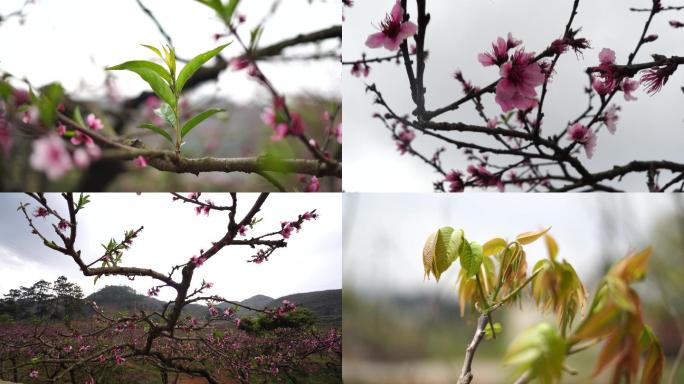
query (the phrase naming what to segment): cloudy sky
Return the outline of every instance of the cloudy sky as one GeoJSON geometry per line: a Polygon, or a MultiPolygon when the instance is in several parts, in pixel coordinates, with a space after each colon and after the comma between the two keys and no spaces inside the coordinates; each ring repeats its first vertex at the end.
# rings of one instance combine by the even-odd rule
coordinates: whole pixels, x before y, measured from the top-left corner
{"type": "MultiPolygon", "coordinates": [[[[582,280],[586,282],[597,278],[600,273],[601,261],[623,256],[629,252],[646,246],[653,241],[651,236],[652,226],[675,208],[675,198],[680,199],[680,208],[684,203],[679,195],[643,194],[535,194],[512,193],[497,195],[477,193],[463,194],[457,196],[428,194],[352,194],[344,196],[344,288],[358,289],[368,295],[391,293],[415,294],[429,292],[448,296],[455,292],[458,266],[450,268],[438,284],[423,279],[422,251],[427,235],[444,226],[462,228],[468,240],[483,243],[494,237],[513,238],[523,232],[553,227],[550,232],[559,245],[559,256],[573,264],[582,280]]],[[[525,247],[528,257],[528,267],[547,255],[545,245],[540,241],[525,247]]],[[[658,244],[653,244],[656,253],[658,244]]]]}
{"type": "MultiPolygon", "coordinates": [[[[341,288],[342,251],[341,246],[341,196],[337,194],[273,194],[268,198],[259,215],[263,220],[252,233],[258,235],[278,230],[281,220],[295,220],[298,214],[315,209],[320,215],[319,220],[305,223],[301,232],[293,234],[286,248],[276,251],[267,262],[260,265],[245,262],[255,252],[246,246],[225,248],[196,271],[193,286],[201,284],[202,279],[214,283],[212,293],[236,300],[243,300],[257,294],[264,294],[275,298],[294,293],[341,288]]],[[[80,213],[77,245],[82,251],[85,260],[94,260],[102,255],[101,245],[113,237],[120,240],[125,230],[146,227],[129,251],[125,253],[122,265],[151,268],[166,274],[171,266],[184,263],[201,249],[207,249],[225,234],[228,221],[227,213],[212,212],[208,217],[195,215],[192,205],[172,202],[170,194],[93,194],[89,205],[80,213]]],[[[19,203],[33,201],[28,196],[19,194],[1,194],[0,200],[0,251],[0,295],[21,285],[28,286],[41,279],[53,281],[61,274],[78,283],[87,295],[108,285],[126,284],[143,293],[154,284],[150,278],[138,278],[134,281],[118,277],[103,277],[94,286],[92,277],[84,278],[70,258],[44,247],[39,239],[32,235],[21,213],[16,211],[19,203]]],[[[251,206],[257,194],[239,194],[238,217],[242,217],[251,206]]],[[[217,204],[230,205],[230,197],[226,194],[203,194],[202,198],[212,199],[217,204]]],[[[50,232],[50,220],[38,218],[36,223],[50,232]]],[[[53,195],[49,198],[63,213],[64,203],[53,195]]],[[[161,291],[160,298],[171,299],[173,290],[166,288],[161,291]]]]}
{"type": "MultiPolygon", "coordinates": [[[[573,1],[505,0],[433,0],[428,2],[428,10],[432,15],[426,43],[431,55],[426,67],[427,107],[432,109],[446,105],[461,96],[460,86],[451,76],[458,68],[477,85],[486,85],[497,79],[497,69],[482,67],[477,60],[477,54],[491,49],[491,41],[510,32],[523,42],[526,50],[538,52],[563,33],[573,1]]],[[[412,104],[404,68],[391,63],[372,66],[371,74],[366,80],[351,77],[348,66],[343,71],[343,92],[345,128],[345,191],[430,191],[437,175],[419,160],[398,154],[387,130],[370,115],[380,110],[371,104],[373,98],[364,92],[366,83],[376,83],[390,105],[396,112],[409,113],[416,107],[412,104]]],[[[545,131],[557,132],[584,110],[587,102],[582,93],[587,81],[583,70],[598,63],[598,52],[606,46],[616,51],[618,62],[624,63],[639,39],[647,13],[628,12],[629,6],[650,7],[650,0],[606,0],[602,1],[581,1],[574,27],[582,27],[581,36],[589,38],[593,49],[585,51],[583,58],[570,53],[561,57],[545,105],[545,131]]],[[[594,158],[587,162],[590,169],[602,170],[637,159],[684,161],[681,145],[684,132],[683,94],[680,88],[684,83],[684,71],[679,69],[660,93],[652,97],[640,90],[636,94],[638,101],[626,103],[620,93],[614,100],[623,107],[616,135],[601,132],[594,158]]],[[[345,60],[359,59],[364,51],[371,57],[389,54],[385,49],[369,50],[364,44],[368,35],[377,31],[376,26],[394,4],[394,0],[356,1],[354,7],[345,9],[343,56],[345,60]]],[[[681,43],[684,30],[671,28],[667,22],[672,19],[682,19],[682,12],[668,12],[656,17],[649,32],[661,36],[658,40],[643,47],[637,57],[636,62],[649,61],[651,54],[683,55],[681,43]]],[[[442,115],[445,120],[481,123],[470,103],[457,111],[442,115]]],[[[443,158],[446,169],[465,169],[465,159],[457,150],[451,150],[443,158]]],[[[419,135],[414,143],[421,152],[431,155],[441,143],[419,135]]],[[[645,176],[625,178],[625,189],[645,190],[645,176]]],[[[500,111],[491,95],[484,98],[486,112],[491,115],[500,111]]],[[[409,1],[409,12],[415,13],[415,1],[409,1]]]]}
{"type": "MultiPolygon", "coordinates": [[[[0,27],[0,49],[3,53],[0,62],[0,68],[19,77],[25,76],[36,86],[57,80],[62,81],[67,90],[78,95],[101,95],[105,74],[103,68],[130,60],[155,58],[139,44],[159,45],[166,42],[153,23],[141,10],[135,0],[36,0],[36,5],[27,7],[26,23],[22,26],[15,17],[0,27]]],[[[143,4],[153,11],[173,40],[178,56],[188,58],[218,46],[212,35],[225,31],[210,9],[192,0],[142,0],[143,4]]],[[[340,23],[340,7],[338,2],[326,1],[287,0],[267,24],[261,42],[264,46],[301,34],[314,31],[340,23]]],[[[339,61],[326,60],[318,63],[297,62],[286,64],[268,64],[261,67],[280,91],[287,94],[306,92],[337,96],[339,92],[339,61]]],[[[262,87],[249,80],[244,72],[234,73],[227,71],[220,77],[218,93],[239,102],[246,102],[263,93],[262,87]]],[[[247,16],[247,22],[239,28],[245,38],[268,11],[273,1],[242,1],[237,11],[247,16]]],[[[146,84],[135,75],[116,74],[123,96],[135,95],[146,88],[146,84]]],[[[3,0],[0,4],[0,14],[7,14],[21,7],[25,0],[3,0]]],[[[229,58],[241,52],[237,43],[223,51],[224,57],[229,58]]],[[[322,47],[326,49],[337,47],[338,41],[328,41],[322,47]]],[[[305,52],[312,52],[312,48],[306,48],[305,52]]]]}

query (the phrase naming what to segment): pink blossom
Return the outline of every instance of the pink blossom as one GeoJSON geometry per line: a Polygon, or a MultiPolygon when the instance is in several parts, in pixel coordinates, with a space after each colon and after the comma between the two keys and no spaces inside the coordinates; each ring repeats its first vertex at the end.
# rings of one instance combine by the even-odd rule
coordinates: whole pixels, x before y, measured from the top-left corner
{"type": "Polygon", "coordinates": [[[602,96],[614,91],[617,86],[617,81],[615,63],[616,57],[614,51],[608,48],[604,48],[599,54],[599,59],[600,63],[598,67],[596,67],[599,73],[598,77],[594,77],[592,84],[593,88],[602,96]]]}
{"type": "Polygon", "coordinates": [[[252,63],[249,59],[245,58],[238,58],[231,60],[229,68],[234,71],[239,71],[246,68],[251,67],[252,63]]]}
{"type": "Polygon", "coordinates": [[[281,114],[277,113],[273,107],[268,107],[261,113],[261,118],[264,123],[274,129],[275,133],[271,138],[272,141],[280,141],[287,135],[291,135],[300,136],[305,130],[305,124],[304,124],[300,114],[296,112],[290,112],[290,120],[289,124],[281,114]]]}
{"type": "Polygon", "coordinates": [[[483,187],[496,186],[500,192],[503,192],[505,187],[501,180],[500,176],[496,176],[486,169],[484,165],[475,166],[473,165],[468,165],[468,172],[474,180],[476,185],[483,187]]]}
{"type": "Polygon", "coordinates": [[[238,228],[238,234],[241,236],[245,236],[247,231],[247,230],[246,226],[243,225],[238,228]]]}
{"type": "Polygon", "coordinates": [[[76,166],[81,169],[85,169],[89,167],[90,163],[90,157],[88,153],[85,149],[81,148],[79,148],[74,151],[73,158],[73,160],[76,166]]]}
{"type": "Polygon", "coordinates": [[[209,310],[210,316],[214,317],[217,316],[218,316],[219,312],[215,307],[211,306],[210,305],[209,310]]]}
{"type": "Polygon", "coordinates": [[[339,144],[342,144],[342,123],[341,123],[335,127],[335,132],[336,138],[339,144]]]}
{"type": "Polygon", "coordinates": [[[122,356],[117,354],[115,360],[117,365],[121,365],[127,360],[122,356]]]}
{"type": "Polygon", "coordinates": [[[417,33],[417,25],[412,22],[403,22],[404,14],[404,10],[401,6],[400,0],[397,0],[391,11],[380,24],[380,31],[369,36],[366,42],[366,46],[370,48],[378,48],[383,46],[390,51],[396,51],[404,40],[417,33]]]}
{"type": "Polygon", "coordinates": [[[617,122],[619,119],[617,113],[621,108],[613,104],[605,111],[604,116],[604,122],[607,128],[611,134],[614,134],[617,128],[617,122]]]}
{"type": "Polygon", "coordinates": [[[369,76],[370,68],[366,63],[356,62],[352,64],[351,73],[351,74],[356,77],[361,77],[362,74],[364,78],[369,76]]]}
{"type": "Polygon", "coordinates": [[[535,87],[544,83],[545,77],[539,64],[534,61],[534,52],[527,53],[522,50],[517,50],[513,55],[510,61],[503,64],[500,70],[501,79],[498,83],[496,89],[496,101],[505,113],[514,108],[525,110],[533,107],[537,104],[535,87]]]}
{"type": "Polygon", "coordinates": [[[592,158],[595,147],[597,143],[597,138],[594,132],[590,129],[586,127],[579,123],[576,123],[569,127],[568,132],[568,139],[583,145],[588,158],[592,158]]]}
{"type": "Polygon", "coordinates": [[[190,321],[190,325],[193,327],[197,327],[199,324],[198,320],[194,319],[196,318],[191,318],[190,321]]]}
{"type": "Polygon", "coordinates": [[[506,41],[501,36],[496,41],[492,43],[492,53],[485,52],[478,55],[478,60],[484,67],[495,65],[500,66],[508,60],[508,50],[516,47],[521,44],[521,41],[514,39],[510,32],[506,41]]]}
{"type": "Polygon", "coordinates": [[[72,144],[76,146],[81,145],[83,142],[87,145],[94,144],[93,139],[89,136],[79,131],[75,131],[73,136],[70,140],[72,144]]]}
{"type": "Polygon", "coordinates": [[[197,256],[193,256],[190,260],[192,264],[193,264],[197,267],[199,267],[203,265],[206,260],[206,258],[202,256],[198,257],[197,256]]]}
{"type": "Polygon", "coordinates": [[[33,379],[37,379],[39,377],[39,373],[37,369],[32,369],[30,372],[29,377],[33,379]]]}
{"type": "Polygon", "coordinates": [[[663,67],[657,68],[652,68],[645,71],[640,80],[642,84],[646,84],[646,92],[652,95],[660,91],[667,82],[670,76],[675,72],[678,67],[678,64],[670,64],[663,67]]]}
{"type": "Polygon", "coordinates": [[[47,217],[50,213],[46,208],[42,207],[37,207],[33,214],[34,217],[47,217]]]}
{"type": "Polygon", "coordinates": [[[625,78],[623,82],[621,88],[624,94],[624,97],[626,101],[633,101],[638,99],[632,94],[632,93],[638,89],[640,84],[640,82],[629,78],[625,78]]]}
{"type": "Polygon", "coordinates": [[[36,107],[32,106],[26,110],[22,113],[22,117],[21,119],[23,123],[28,124],[36,124],[38,123],[39,115],[39,111],[36,107]]]}
{"type": "Polygon", "coordinates": [[[449,183],[449,192],[453,193],[460,192],[464,192],[465,185],[462,176],[462,172],[455,170],[453,170],[446,175],[445,181],[449,183]]]}
{"type": "Polygon", "coordinates": [[[495,129],[497,127],[499,120],[497,116],[490,118],[487,122],[487,127],[491,129],[495,129]]]}
{"type": "Polygon", "coordinates": [[[71,345],[66,345],[68,346],[63,347],[64,352],[68,353],[72,352],[73,348],[71,345]]]}
{"type": "Polygon", "coordinates": [[[234,320],[237,327],[239,328],[241,323],[241,319],[239,318],[237,318],[234,320]]]}
{"type": "Polygon", "coordinates": [[[409,151],[411,142],[415,139],[415,133],[407,128],[404,128],[403,131],[398,134],[396,143],[398,151],[403,155],[409,151]]]}
{"type": "Polygon", "coordinates": [[[304,190],[304,192],[319,192],[320,190],[320,183],[317,177],[313,175],[310,181],[304,190]]]}
{"type": "Polygon", "coordinates": [[[142,156],[138,156],[133,160],[135,165],[140,168],[144,168],[148,166],[147,160],[142,156]]]}
{"type": "Polygon", "coordinates": [[[159,292],[160,292],[160,288],[158,287],[153,287],[148,290],[147,294],[149,297],[153,297],[158,296],[159,292]]]}
{"type": "Polygon", "coordinates": [[[289,239],[291,235],[294,228],[289,222],[281,222],[281,230],[280,232],[284,239],[289,239]]]}
{"type": "Polygon", "coordinates": [[[50,134],[34,141],[32,145],[33,150],[30,159],[30,164],[35,170],[45,172],[47,176],[50,180],[56,180],[65,176],[69,171],[73,169],[73,163],[63,141],[55,134],[50,134]]]}
{"type": "Polygon", "coordinates": [[[682,28],[684,27],[684,23],[681,22],[676,20],[672,20],[670,21],[669,22],[670,26],[674,28],[682,28]]]}
{"type": "Polygon", "coordinates": [[[96,131],[103,129],[104,127],[101,120],[97,118],[94,114],[90,113],[86,118],[86,123],[89,128],[96,131]]]}
{"type": "Polygon", "coordinates": [[[318,218],[318,214],[313,211],[309,212],[306,212],[301,216],[303,220],[307,221],[312,220],[314,220],[318,218]]]}

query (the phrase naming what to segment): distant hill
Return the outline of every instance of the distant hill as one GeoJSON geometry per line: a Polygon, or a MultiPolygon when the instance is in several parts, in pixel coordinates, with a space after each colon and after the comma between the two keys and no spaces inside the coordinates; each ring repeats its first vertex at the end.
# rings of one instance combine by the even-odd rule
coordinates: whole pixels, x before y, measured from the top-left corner
{"type": "MultiPolygon", "coordinates": [[[[130,287],[126,286],[106,286],[106,287],[86,297],[86,301],[95,301],[100,308],[109,313],[124,311],[129,313],[143,310],[148,312],[162,309],[165,303],[155,298],[140,294],[130,287]]],[[[184,314],[199,318],[206,317],[208,311],[206,306],[192,304],[184,307],[184,314]]]]}
{"type": "MultiPolygon", "coordinates": [[[[279,307],[283,300],[287,300],[299,306],[308,308],[317,315],[319,325],[341,326],[342,306],[342,289],[293,294],[281,297],[275,299],[264,295],[257,295],[239,302],[249,307],[258,309],[279,307]]],[[[127,286],[107,286],[88,296],[86,301],[95,301],[104,311],[109,313],[122,311],[131,312],[136,312],[140,310],[151,311],[160,310],[165,302],[138,293],[133,289],[127,286]]],[[[203,318],[209,314],[206,306],[193,304],[186,307],[184,313],[197,318],[203,318]]],[[[250,311],[242,310],[238,315],[243,316],[251,315],[250,311]]],[[[226,304],[217,306],[223,308],[230,306],[226,304]]]]}
{"type": "MultiPolygon", "coordinates": [[[[274,299],[263,295],[257,295],[245,300],[238,302],[252,308],[260,309],[269,308],[275,308],[282,305],[283,300],[287,300],[299,306],[309,308],[316,316],[320,325],[341,327],[342,299],[342,289],[293,294],[274,299]]],[[[239,316],[245,316],[256,315],[251,311],[242,309],[237,311],[239,316]]],[[[222,308],[228,307],[231,305],[226,304],[218,306],[222,308]]]]}

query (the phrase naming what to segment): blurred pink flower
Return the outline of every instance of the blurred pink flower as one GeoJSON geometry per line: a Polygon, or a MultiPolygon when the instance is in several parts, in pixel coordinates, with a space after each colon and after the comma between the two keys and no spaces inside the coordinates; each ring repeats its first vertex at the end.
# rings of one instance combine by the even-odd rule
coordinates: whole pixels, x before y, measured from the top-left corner
{"type": "Polygon", "coordinates": [[[47,176],[50,180],[56,180],[61,178],[66,175],[69,171],[73,169],[73,163],[64,143],[58,135],[50,134],[34,141],[32,145],[33,150],[30,159],[30,164],[35,170],[45,172],[47,176]]]}
{"type": "Polygon", "coordinates": [[[614,51],[608,48],[604,48],[599,54],[600,65],[596,68],[599,72],[598,76],[593,78],[592,85],[596,92],[602,95],[612,92],[618,86],[615,70],[615,63],[616,57],[614,51]]]}
{"type": "Polygon", "coordinates": [[[380,32],[370,35],[366,42],[366,46],[370,48],[378,48],[383,46],[390,51],[396,51],[404,40],[417,33],[417,26],[412,22],[403,22],[404,10],[401,6],[400,0],[397,0],[391,11],[380,24],[380,32]]]}
{"type": "Polygon", "coordinates": [[[97,118],[94,114],[90,113],[86,118],[86,123],[90,129],[97,131],[103,129],[104,127],[101,120],[97,118]]]}
{"type": "Polygon", "coordinates": [[[9,122],[5,119],[4,115],[0,115],[0,149],[3,153],[5,157],[9,156],[13,141],[10,131],[9,126],[9,122]]]}
{"type": "Polygon", "coordinates": [[[317,177],[313,175],[310,181],[304,190],[304,192],[319,192],[320,190],[320,183],[317,177]]]}
{"type": "Polygon", "coordinates": [[[619,119],[617,113],[621,108],[613,104],[605,111],[604,116],[604,122],[607,128],[611,134],[614,134],[617,128],[617,122],[619,119]]]}
{"type": "Polygon", "coordinates": [[[583,145],[588,158],[592,158],[595,147],[597,143],[597,138],[594,132],[590,129],[586,127],[579,123],[576,123],[569,127],[568,132],[568,139],[583,145]]]}
{"type": "Polygon", "coordinates": [[[621,87],[624,94],[624,97],[626,101],[633,101],[638,99],[632,94],[632,93],[638,89],[640,84],[640,82],[632,79],[626,78],[623,82],[621,87]]]}
{"type": "Polygon", "coordinates": [[[146,159],[142,156],[138,156],[133,160],[135,165],[140,168],[144,168],[147,167],[148,164],[146,159]]]}

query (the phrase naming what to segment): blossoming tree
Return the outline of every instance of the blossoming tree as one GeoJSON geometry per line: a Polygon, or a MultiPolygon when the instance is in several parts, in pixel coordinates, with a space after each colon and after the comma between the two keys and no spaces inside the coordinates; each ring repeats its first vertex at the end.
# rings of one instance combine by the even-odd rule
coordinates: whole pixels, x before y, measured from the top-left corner
{"type": "Polygon", "coordinates": [[[494,338],[498,333],[505,332],[494,320],[495,312],[523,299],[527,292],[541,312],[551,311],[556,315],[557,324],[541,323],[521,333],[514,338],[504,357],[504,364],[514,367],[517,374],[516,384],[528,383],[535,379],[542,383],[560,383],[563,373],[578,374],[566,361],[567,357],[584,351],[598,344],[604,343],[595,366],[594,376],[612,366],[612,383],[634,382],[640,372],[640,383],[659,383],[662,377],[665,359],[661,344],[649,326],[644,323],[640,298],[632,285],[645,277],[647,264],[651,254],[650,248],[632,253],[615,263],[597,285],[592,301],[588,302],[586,289],[571,264],[558,258],[559,248],[555,240],[548,234],[549,230],[521,233],[512,242],[498,237],[481,244],[467,239],[463,230],[445,227],[431,234],[426,241],[423,253],[423,260],[426,277],[433,276],[437,279],[458,260],[461,268],[458,277],[458,295],[462,316],[467,307],[479,316],[473,339],[467,346],[458,384],[470,384],[478,374],[471,369],[478,347],[483,340],[494,338]],[[549,256],[537,262],[529,274],[525,246],[544,238],[549,256]],[[579,312],[583,314],[578,326],[572,327],[579,312]]]}
{"type": "Polygon", "coordinates": [[[228,224],[224,234],[184,263],[174,266],[167,272],[130,266],[124,261],[125,253],[143,232],[143,227],[127,230],[119,240],[113,238],[103,244],[103,254],[94,255],[83,252],[76,246],[79,214],[90,204],[89,195],[64,193],[61,204],[41,194],[28,194],[34,203],[22,203],[19,208],[32,232],[48,249],[71,259],[84,276],[93,276],[95,281],[104,276],[124,276],[132,280],[143,278],[153,281],[147,295],[158,296],[161,290],[173,291],[174,298],[166,302],[160,310],[110,313],[92,301],[93,320],[85,323],[66,322],[65,326],[35,326],[24,322],[0,327],[0,376],[17,381],[28,377],[31,382],[55,382],[88,383],[105,382],[114,368],[132,362],[150,367],[161,375],[162,382],[167,383],[172,373],[205,378],[210,384],[229,381],[248,383],[254,380],[279,381],[312,370],[312,360],[334,367],[328,374],[338,376],[341,365],[341,336],[338,330],[318,331],[313,325],[310,312],[286,300],[277,308],[252,308],[209,293],[214,284],[204,281],[196,282],[195,272],[209,263],[226,247],[250,247],[256,252],[247,262],[258,264],[267,262],[277,249],[286,247],[289,239],[307,223],[319,217],[315,210],[303,213],[291,221],[283,221],[279,227],[257,234],[263,206],[268,197],[267,193],[260,194],[242,217],[238,216],[238,194],[230,194],[231,205],[220,205],[195,193],[188,195],[173,194],[173,201],[189,205],[199,214],[225,214],[228,224]],[[185,308],[194,303],[207,303],[207,313],[203,319],[186,315],[185,308]],[[39,220],[52,220],[52,234],[43,231],[34,223],[39,220]],[[240,308],[258,313],[258,318],[240,317],[240,308]]]}
{"type": "MultiPolygon", "coordinates": [[[[395,62],[403,67],[410,86],[409,93],[414,107],[412,111],[399,111],[383,97],[384,84],[369,83],[365,89],[372,95],[379,110],[374,116],[389,131],[401,154],[410,154],[439,174],[433,188],[438,191],[462,192],[469,187],[483,188],[495,187],[502,192],[508,185],[529,191],[618,191],[623,177],[633,174],[645,174],[645,185],[651,191],[684,191],[684,164],[667,160],[646,161],[636,160],[604,170],[595,170],[586,163],[600,147],[599,138],[615,134],[621,108],[617,100],[622,97],[626,108],[637,99],[633,93],[640,88],[655,96],[684,62],[684,58],[674,55],[653,54],[651,60],[637,60],[638,55],[646,46],[660,37],[650,32],[652,24],[662,22],[661,14],[684,9],[678,6],[664,6],[660,0],[652,0],[649,8],[633,8],[629,10],[644,15],[644,24],[632,51],[626,58],[618,58],[614,50],[606,47],[600,50],[597,60],[585,70],[588,82],[585,89],[586,101],[576,108],[577,113],[567,124],[557,125],[546,120],[544,107],[548,94],[553,91],[552,79],[563,74],[556,72],[558,62],[573,53],[579,58],[592,44],[575,20],[579,12],[588,12],[589,2],[578,0],[568,2],[569,17],[556,38],[534,52],[511,33],[494,41],[491,49],[471,58],[483,66],[492,68],[492,82],[482,85],[472,84],[461,71],[456,71],[454,77],[462,89],[463,95],[450,102],[429,100],[424,76],[430,64],[426,36],[432,27],[443,30],[447,21],[442,15],[431,15],[426,0],[386,2],[392,9],[377,27],[379,31],[369,35],[364,45],[371,50],[388,52],[342,62],[351,67],[352,75],[363,78],[373,77],[371,68],[395,62]],[[442,161],[442,154],[450,148],[462,150],[470,164],[466,170],[452,169],[442,161]],[[421,153],[414,144],[417,132],[444,145],[433,154],[421,153]],[[480,122],[466,121],[444,115],[467,106],[474,107],[480,122]],[[485,101],[492,94],[496,105],[495,110],[485,109],[485,101]],[[406,12],[407,6],[415,3],[417,12],[413,15],[406,12]]],[[[673,19],[669,24],[672,28],[681,28],[681,23],[673,19]]],[[[574,108],[575,104],[568,102],[566,108],[574,108]]],[[[354,2],[345,2],[346,7],[352,7],[354,2]]]]}
{"type": "MultiPolygon", "coordinates": [[[[167,42],[161,47],[144,45],[153,60],[134,60],[107,67],[107,103],[78,100],[78,95],[68,95],[58,81],[38,88],[31,84],[31,79],[18,78],[0,69],[0,150],[6,160],[0,169],[6,188],[26,189],[26,156],[30,168],[48,177],[39,184],[60,182],[74,170],[85,171],[80,180],[69,179],[70,190],[102,190],[117,176],[146,167],[173,174],[218,174],[245,173],[259,176],[275,190],[338,190],[341,177],[341,104],[333,99],[292,100],[280,92],[261,65],[265,61],[323,61],[336,56],[337,48],[324,43],[341,37],[341,27],[337,25],[283,39],[270,45],[261,44],[262,33],[278,9],[279,1],[254,28],[248,29],[249,15],[242,13],[239,0],[195,0],[199,12],[205,7],[211,9],[224,28],[214,36],[218,47],[204,53],[194,52],[187,58],[177,57],[171,38],[153,12],[140,0],[136,0],[141,9],[155,24],[167,42]],[[269,144],[245,143],[241,152],[226,156],[216,152],[223,147],[222,138],[205,134],[202,140],[207,142],[203,151],[183,147],[195,133],[198,141],[202,123],[211,119],[215,125],[227,117],[223,105],[215,100],[192,105],[188,101],[189,92],[218,78],[225,71],[240,72],[263,88],[271,101],[259,121],[247,121],[243,134],[256,142],[254,130],[273,130],[269,144]],[[111,71],[130,70],[143,79],[150,89],[134,98],[121,99],[111,71]],[[239,48],[240,53],[230,59],[220,54],[229,44],[239,48]],[[258,156],[244,156],[263,146],[258,156]],[[296,55],[288,53],[293,48],[301,52],[296,55]],[[25,144],[27,136],[32,143],[29,147],[25,144]]],[[[30,1],[17,13],[8,14],[0,20],[26,16],[30,1]]]]}

